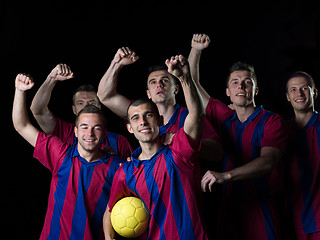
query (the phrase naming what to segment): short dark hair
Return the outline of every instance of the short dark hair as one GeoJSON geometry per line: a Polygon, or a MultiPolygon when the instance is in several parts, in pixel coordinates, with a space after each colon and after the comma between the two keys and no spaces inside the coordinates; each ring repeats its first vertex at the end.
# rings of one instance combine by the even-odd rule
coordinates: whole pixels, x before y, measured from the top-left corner
{"type": "Polygon", "coordinates": [[[288,91],[288,83],[290,79],[298,77],[302,77],[306,79],[309,83],[312,89],[316,88],[315,83],[313,79],[310,74],[307,73],[303,71],[296,71],[289,73],[289,74],[287,78],[286,87],[286,91],[288,91]]]}
{"type": "MultiPolygon", "coordinates": [[[[86,85],[82,85],[77,88],[73,93],[72,98],[72,103],[75,107],[75,97],[76,93],[81,92],[93,92],[97,93],[97,91],[95,87],[91,84],[84,84],[86,85]]],[[[99,105],[101,105],[101,103],[98,97],[96,95],[96,100],[99,105]]]]}
{"type": "Polygon", "coordinates": [[[253,66],[249,64],[244,62],[239,61],[235,63],[229,68],[229,74],[227,79],[226,86],[228,87],[229,80],[231,73],[235,72],[236,71],[248,71],[251,75],[253,81],[254,81],[256,87],[257,85],[257,79],[254,68],[253,66]]]}
{"type": "MultiPolygon", "coordinates": [[[[168,68],[166,64],[162,63],[157,63],[159,64],[155,64],[148,67],[148,73],[147,71],[148,75],[146,76],[149,76],[152,72],[159,71],[165,70],[163,71],[168,71],[168,68]]],[[[174,85],[178,85],[179,84],[179,80],[173,75],[169,73],[172,79],[173,79],[174,85]]],[[[148,88],[148,83],[147,81],[146,88],[147,90],[148,88]]]]}
{"type": "Polygon", "coordinates": [[[128,114],[128,112],[130,107],[133,106],[139,106],[145,104],[150,104],[152,108],[152,109],[158,118],[160,117],[160,114],[156,104],[151,100],[146,98],[141,98],[137,99],[132,102],[131,103],[128,107],[127,110],[127,121],[130,122],[129,112],[128,114]]]}
{"type": "Polygon", "coordinates": [[[81,114],[89,113],[93,114],[97,114],[97,115],[101,116],[101,117],[103,121],[103,127],[106,128],[106,126],[107,122],[106,117],[103,111],[99,108],[93,105],[86,105],[86,106],[82,108],[76,116],[75,122],[75,126],[77,127],[79,122],[79,118],[81,114]]]}

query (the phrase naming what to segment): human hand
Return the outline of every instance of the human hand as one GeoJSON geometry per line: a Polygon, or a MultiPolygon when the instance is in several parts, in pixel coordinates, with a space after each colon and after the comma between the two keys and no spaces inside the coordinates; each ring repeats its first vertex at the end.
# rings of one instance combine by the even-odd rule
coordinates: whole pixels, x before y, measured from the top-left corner
{"type": "Polygon", "coordinates": [[[172,56],[171,58],[166,60],[165,63],[166,64],[168,68],[168,72],[178,78],[178,79],[184,76],[185,75],[190,74],[190,70],[188,60],[182,55],[175,55],[177,56],[172,56]]]}
{"type": "Polygon", "coordinates": [[[137,61],[139,58],[134,51],[131,50],[127,47],[121,47],[123,48],[119,48],[118,51],[117,51],[113,61],[122,65],[128,65],[133,63],[137,61]]]}
{"type": "Polygon", "coordinates": [[[34,83],[32,79],[29,75],[20,73],[20,74],[17,75],[15,81],[15,87],[21,91],[25,91],[31,89],[34,85],[34,83]]]}
{"type": "Polygon", "coordinates": [[[62,64],[59,64],[53,69],[49,75],[49,77],[53,79],[54,80],[62,81],[73,78],[74,76],[73,72],[72,72],[70,67],[68,65],[64,64],[60,63],[62,64]]]}
{"type": "Polygon", "coordinates": [[[108,153],[106,154],[116,155],[116,151],[109,145],[107,145],[101,150],[106,153],[108,153]]]}
{"type": "Polygon", "coordinates": [[[200,51],[208,47],[210,43],[210,40],[208,35],[204,34],[194,34],[191,42],[191,47],[196,49],[200,51]]]}
{"type": "Polygon", "coordinates": [[[212,187],[214,183],[218,183],[221,184],[226,182],[231,179],[231,174],[226,172],[222,173],[220,173],[208,170],[202,178],[201,183],[201,187],[203,192],[207,192],[207,188],[210,192],[212,191],[212,187]]]}

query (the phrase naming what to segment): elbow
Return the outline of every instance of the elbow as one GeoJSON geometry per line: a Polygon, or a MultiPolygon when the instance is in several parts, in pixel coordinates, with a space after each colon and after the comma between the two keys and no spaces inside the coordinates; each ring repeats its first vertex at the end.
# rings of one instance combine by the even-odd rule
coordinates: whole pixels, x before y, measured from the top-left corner
{"type": "Polygon", "coordinates": [[[30,105],[30,109],[32,113],[34,116],[38,115],[42,115],[44,111],[38,107],[32,102],[31,107],[30,105]]]}

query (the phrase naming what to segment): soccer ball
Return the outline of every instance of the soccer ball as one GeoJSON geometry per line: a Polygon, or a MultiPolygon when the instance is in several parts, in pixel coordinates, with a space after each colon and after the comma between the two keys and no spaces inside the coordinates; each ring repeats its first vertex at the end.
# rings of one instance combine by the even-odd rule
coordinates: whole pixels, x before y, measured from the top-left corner
{"type": "Polygon", "coordinates": [[[118,234],[124,237],[129,238],[135,238],[143,234],[148,227],[149,219],[149,214],[143,202],[139,198],[133,197],[125,197],[120,200],[116,203],[112,209],[111,214],[111,222],[114,229],[118,234]]]}

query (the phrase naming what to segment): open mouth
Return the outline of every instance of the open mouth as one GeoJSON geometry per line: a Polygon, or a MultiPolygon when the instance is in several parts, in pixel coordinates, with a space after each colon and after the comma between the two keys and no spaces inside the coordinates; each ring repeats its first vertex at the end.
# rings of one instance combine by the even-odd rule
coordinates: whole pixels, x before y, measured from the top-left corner
{"type": "Polygon", "coordinates": [[[144,133],[151,133],[151,129],[147,128],[149,129],[145,129],[139,130],[139,132],[144,133]]]}

